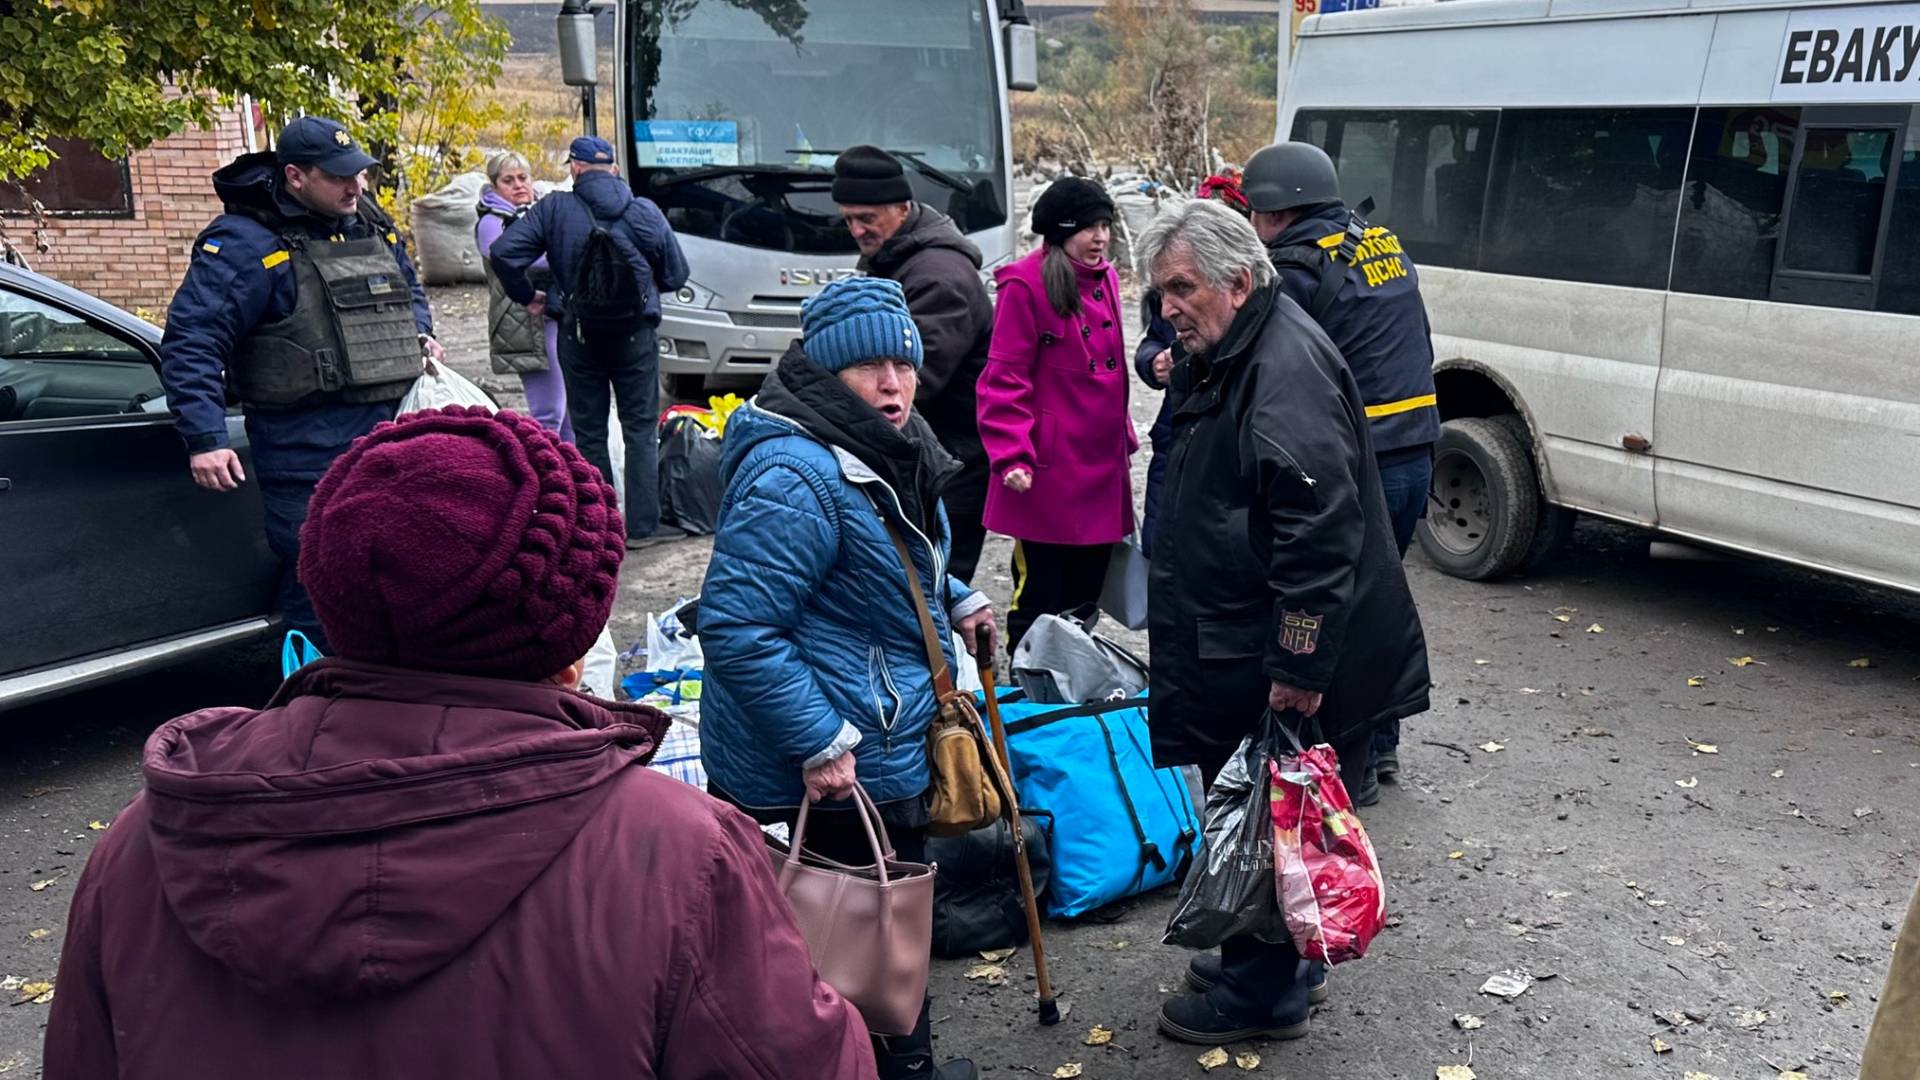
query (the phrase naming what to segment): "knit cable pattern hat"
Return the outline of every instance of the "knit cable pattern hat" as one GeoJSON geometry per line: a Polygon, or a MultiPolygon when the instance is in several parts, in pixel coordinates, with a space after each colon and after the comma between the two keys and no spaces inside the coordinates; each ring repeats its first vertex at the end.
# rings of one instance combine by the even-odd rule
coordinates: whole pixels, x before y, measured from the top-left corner
{"type": "Polygon", "coordinates": [[[896,359],[910,361],[916,370],[923,366],[923,343],[908,308],[902,287],[891,279],[855,276],[834,282],[801,304],[802,345],[808,358],[834,373],[867,360],[896,359]]]}
{"type": "Polygon", "coordinates": [[[342,657],[405,668],[536,681],[550,677],[583,658],[611,616],[624,550],[624,529],[612,489],[577,451],[527,416],[452,405],[439,411],[406,414],[360,438],[329,468],[312,497],[302,533],[298,571],[332,648],[342,657]]]}

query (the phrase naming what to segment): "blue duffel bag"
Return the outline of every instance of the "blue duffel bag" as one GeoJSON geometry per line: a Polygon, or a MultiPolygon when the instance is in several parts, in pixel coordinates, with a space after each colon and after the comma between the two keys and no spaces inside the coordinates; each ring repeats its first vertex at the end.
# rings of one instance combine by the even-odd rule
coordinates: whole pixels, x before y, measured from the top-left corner
{"type": "Polygon", "coordinates": [[[1075,706],[1029,704],[1018,690],[1006,690],[1000,694],[1012,774],[1021,806],[1050,812],[1052,875],[1046,910],[1055,918],[1070,918],[1175,881],[1201,847],[1201,831],[1184,776],[1178,769],[1153,768],[1146,718],[1146,696],[1075,706]]]}

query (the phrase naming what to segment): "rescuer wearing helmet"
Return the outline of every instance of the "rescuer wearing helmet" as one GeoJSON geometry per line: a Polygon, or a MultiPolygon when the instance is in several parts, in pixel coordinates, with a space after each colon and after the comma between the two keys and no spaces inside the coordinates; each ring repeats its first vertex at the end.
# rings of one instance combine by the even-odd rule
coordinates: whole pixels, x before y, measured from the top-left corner
{"type": "MultiPolygon", "coordinates": [[[[1334,163],[1323,150],[1307,142],[1282,142],[1262,148],[1246,163],[1242,185],[1254,226],[1275,264],[1282,290],[1315,319],[1342,354],[1362,391],[1372,444],[1397,545],[1403,556],[1425,507],[1432,474],[1432,448],[1440,433],[1428,321],[1414,264],[1391,229],[1368,224],[1360,215],[1372,210],[1369,198],[1354,213],[1342,199],[1334,163]]],[[[1379,776],[1397,774],[1398,721],[1376,733],[1374,748],[1379,776]]],[[[1362,803],[1377,799],[1371,783],[1354,797],[1362,803]]]]}

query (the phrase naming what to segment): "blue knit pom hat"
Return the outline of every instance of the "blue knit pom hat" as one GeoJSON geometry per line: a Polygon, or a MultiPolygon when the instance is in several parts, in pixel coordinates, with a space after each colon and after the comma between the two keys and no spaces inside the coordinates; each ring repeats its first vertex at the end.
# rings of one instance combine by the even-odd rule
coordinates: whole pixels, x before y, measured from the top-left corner
{"type": "Polygon", "coordinates": [[[900,285],[891,279],[856,276],[833,282],[801,304],[801,321],[805,354],[816,364],[835,373],[866,361],[880,359],[908,360],[917,370],[923,365],[923,345],[900,285]]]}

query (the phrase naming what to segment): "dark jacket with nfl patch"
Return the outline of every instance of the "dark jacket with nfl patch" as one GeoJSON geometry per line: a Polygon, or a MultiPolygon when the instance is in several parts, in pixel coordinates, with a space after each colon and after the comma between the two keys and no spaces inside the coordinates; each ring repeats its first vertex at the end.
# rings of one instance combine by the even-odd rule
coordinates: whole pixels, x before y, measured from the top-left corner
{"type": "Polygon", "coordinates": [[[1270,285],[1254,292],[1212,354],[1193,357],[1175,370],[1173,445],[1151,557],[1149,601],[1153,687],[1150,722],[1156,763],[1216,765],[1261,722],[1271,680],[1325,694],[1318,716],[1323,734],[1336,747],[1359,747],[1377,723],[1428,709],[1429,672],[1421,624],[1399,560],[1376,468],[1360,389],[1328,337],[1295,302],[1270,285]]]}

